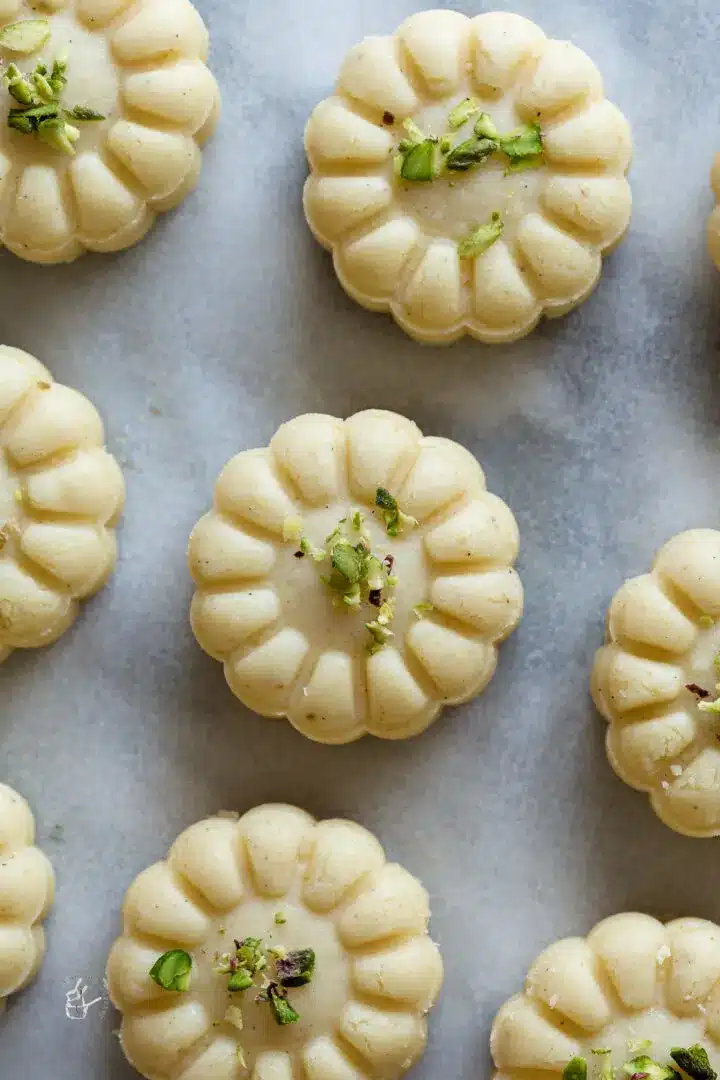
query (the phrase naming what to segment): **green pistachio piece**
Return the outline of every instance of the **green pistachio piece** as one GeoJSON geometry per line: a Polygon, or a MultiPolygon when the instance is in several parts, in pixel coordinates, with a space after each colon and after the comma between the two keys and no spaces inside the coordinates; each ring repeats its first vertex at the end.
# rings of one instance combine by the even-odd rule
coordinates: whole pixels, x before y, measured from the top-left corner
{"type": "Polygon", "coordinates": [[[442,154],[447,154],[451,151],[453,146],[453,142],[452,137],[445,135],[440,138],[439,143],[439,147],[442,154]]]}
{"type": "Polygon", "coordinates": [[[682,1071],[694,1080],[717,1080],[717,1072],[711,1067],[707,1051],[698,1043],[686,1049],[675,1047],[670,1050],[670,1056],[682,1071]]]}
{"type": "Polygon", "coordinates": [[[521,127],[510,133],[499,138],[500,149],[507,155],[510,160],[509,171],[521,171],[522,169],[536,167],[540,164],[543,151],[543,147],[540,127],[536,122],[521,127]]]}
{"type": "Polygon", "coordinates": [[[32,134],[35,129],[31,120],[26,117],[23,110],[10,110],[7,122],[9,127],[22,133],[27,134],[32,134]]]}
{"type": "Polygon", "coordinates": [[[445,162],[447,168],[454,171],[466,171],[486,160],[490,155],[498,150],[498,143],[490,139],[473,136],[454,147],[446,157],[445,162]]]}
{"type": "Polygon", "coordinates": [[[385,488],[377,487],[375,503],[383,512],[383,517],[387,534],[392,537],[398,536],[404,527],[412,528],[418,525],[417,520],[401,511],[395,497],[385,488]]]}
{"type": "Polygon", "coordinates": [[[494,212],[489,223],[480,226],[458,243],[458,253],[461,258],[476,258],[489,249],[500,237],[504,228],[504,223],[501,219],[499,213],[494,212]]]}
{"type": "MultiPolygon", "coordinates": [[[[417,618],[421,619],[427,614],[431,613],[434,609],[434,605],[427,602],[422,602],[417,604],[413,607],[413,611],[417,618]]],[[[596,1050],[591,1052],[596,1053],[596,1050]]]]}
{"type": "Polygon", "coordinates": [[[574,1057],[565,1067],[562,1074],[562,1080],[587,1080],[588,1071],[586,1058],[580,1057],[574,1057]]]}
{"type": "Polygon", "coordinates": [[[403,154],[403,159],[400,174],[403,179],[418,182],[425,182],[432,181],[437,174],[437,157],[438,141],[433,139],[427,139],[422,142],[415,144],[403,154]]]}
{"type": "Polygon", "coordinates": [[[36,70],[31,77],[36,92],[39,98],[45,103],[49,103],[55,101],[55,93],[52,87],[43,73],[36,70]]]}
{"type": "Polygon", "coordinates": [[[285,957],[276,959],[275,968],[279,983],[284,987],[298,987],[308,984],[312,979],[314,971],[316,958],[314,950],[308,949],[289,951],[285,957]]]}
{"type": "Polygon", "coordinates": [[[333,546],[331,556],[333,568],[344,578],[348,585],[354,585],[358,584],[362,576],[365,560],[362,554],[346,540],[340,539],[333,546]]]}
{"type": "Polygon", "coordinates": [[[243,991],[249,988],[253,985],[253,977],[247,969],[242,967],[231,973],[227,988],[231,992],[238,992],[243,991]]]}
{"type": "Polygon", "coordinates": [[[239,941],[235,940],[236,955],[241,967],[246,968],[250,974],[255,975],[267,966],[267,959],[263,945],[262,940],[254,937],[249,937],[239,941]]]}
{"type": "Polygon", "coordinates": [[[646,1055],[640,1055],[633,1058],[622,1066],[622,1071],[626,1076],[644,1080],[677,1080],[677,1073],[669,1066],[662,1065],[646,1055]]]}
{"type": "Polygon", "coordinates": [[[481,107],[480,102],[470,96],[456,105],[451,111],[448,117],[448,125],[451,130],[456,130],[463,126],[470,118],[480,111],[481,107]]]}
{"type": "Polygon", "coordinates": [[[105,115],[84,106],[76,106],[69,110],[64,110],[66,117],[79,122],[97,122],[106,119],[105,115]]]}
{"type": "Polygon", "coordinates": [[[50,22],[46,19],[30,19],[20,21],[7,25],[0,30],[0,49],[23,55],[28,55],[42,48],[50,38],[51,32],[50,22]]]}
{"type": "Polygon", "coordinates": [[[365,623],[365,627],[371,636],[371,641],[368,647],[368,652],[372,655],[381,650],[394,636],[393,632],[386,626],[382,624],[377,620],[371,622],[365,623]]]}
{"type": "Polygon", "coordinates": [[[74,155],[75,151],[73,145],[79,136],[79,131],[57,117],[53,117],[40,121],[37,127],[37,134],[40,139],[52,147],[59,150],[68,155],[74,155]]]}
{"type": "Polygon", "coordinates": [[[64,88],[67,82],[67,61],[63,58],[58,58],[54,61],[52,71],[48,80],[57,97],[64,88]]]}
{"type": "Polygon", "coordinates": [[[282,987],[272,982],[267,991],[267,998],[270,1004],[276,1023],[280,1026],[285,1026],[296,1022],[300,1019],[299,1015],[291,1005],[287,999],[287,991],[282,987]]]}
{"type": "Polygon", "coordinates": [[[30,107],[40,103],[38,98],[30,82],[22,76],[18,78],[14,78],[6,84],[10,96],[22,106],[30,107]]]}
{"type": "Polygon", "coordinates": [[[407,140],[410,145],[420,143],[425,141],[425,135],[415,122],[412,119],[408,118],[403,121],[402,125],[407,136],[407,140]]]}
{"type": "Polygon", "coordinates": [[[151,978],[162,988],[169,991],[183,992],[188,990],[190,983],[192,960],[188,953],[180,949],[174,949],[165,953],[158,959],[149,972],[151,978]]]}
{"type": "Polygon", "coordinates": [[[277,911],[274,916],[274,923],[277,925],[283,925],[287,923],[287,918],[284,913],[277,911]]]}
{"type": "Polygon", "coordinates": [[[327,554],[323,549],[315,547],[307,536],[302,536],[299,541],[299,549],[302,553],[304,555],[310,556],[315,562],[322,562],[327,558],[327,554]]]}
{"type": "Polygon", "coordinates": [[[354,608],[359,608],[362,602],[362,592],[360,584],[356,583],[348,588],[343,594],[343,603],[349,607],[354,608]]]}
{"type": "Polygon", "coordinates": [[[494,140],[498,139],[499,133],[497,128],[488,113],[482,112],[474,124],[474,132],[480,138],[486,138],[494,140]]]}

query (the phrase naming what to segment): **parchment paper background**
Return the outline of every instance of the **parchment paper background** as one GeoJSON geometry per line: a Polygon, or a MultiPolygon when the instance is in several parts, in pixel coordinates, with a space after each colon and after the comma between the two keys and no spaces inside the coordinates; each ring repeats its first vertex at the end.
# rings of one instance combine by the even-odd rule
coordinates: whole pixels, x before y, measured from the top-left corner
{"type": "MultiPolygon", "coordinates": [[[[53,649],[14,655],[0,670],[0,776],[25,794],[36,812],[40,840],[57,870],[58,890],[41,978],[9,1008],[0,1033],[1,1080],[132,1080],[113,1033],[119,1018],[98,1003],[83,1022],[65,1019],[65,994],[79,976],[97,996],[125,888],[187,825],[218,808],[244,809],[264,800],[294,801],[320,816],[349,815],[376,831],[392,856],[422,877],[433,897],[433,932],[445,952],[447,986],[432,1019],[431,1045],[412,1080],[474,1080],[488,1076],[487,1036],[494,1011],[517,988],[535,954],[555,937],[584,932],[600,917],[628,908],[720,919],[720,841],[681,839],[656,820],[646,800],[617,781],[604,758],[604,723],[594,714],[585,688],[608,602],[625,576],[645,571],[656,547],[681,529],[719,524],[720,452],[718,441],[720,282],[704,251],[710,160],[720,146],[717,0],[517,0],[513,8],[589,52],[605,75],[608,94],[630,117],[635,135],[634,214],[629,237],[607,264],[599,289],[578,311],[515,345],[495,349],[468,342],[443,350],[414,345],[384,316],[368,313],[346,298],[301,218],[302,128],[313,105],[329,92],[344,54],[365,33],[387,33],[414,10],[413,0],[199,0],[213,37],[212,64],[225,95],[222,123],[208,148],[199,190],[135,249],[117,256],[86,256],[73,265],[46,269],[0,255],[0,338],[35,353],[59,379],[84,391],[104,413],[111,447],[124,465],[129,490],[117,574],[53,649]],[[313,746],[286,724],[251,716],[227,691],[220,666],[202,654],[190,634],[185,544],[223,463],[241,448],[265,445],[280,422],[308,409],[347,415],[369,405],[401,410],[430,432],[460,440],[482,460],[491,489],[507,500],[520,521],[526,613],[487,692],[472,705],[448,712],[422,738],[397,744],[367,739],[343,749],[313,746]]],[[[482,8],[455,2],[468,15],[482,8]]]]}

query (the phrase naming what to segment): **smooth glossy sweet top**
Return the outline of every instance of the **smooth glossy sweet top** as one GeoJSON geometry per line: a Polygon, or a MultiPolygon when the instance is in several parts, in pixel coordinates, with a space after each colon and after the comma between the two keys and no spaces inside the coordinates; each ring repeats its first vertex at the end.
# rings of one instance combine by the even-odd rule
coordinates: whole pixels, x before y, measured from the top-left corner
{"type": "Polygon", "coordinates": [[[491,1031],[491,1052],[500,1078],[520,1080],[531,1073],[559,1075],[574,1056],[586,1058],[589,1077],[599,1076],[602,1068],[618,1069],[636,1053],[643,1053],[664,1064],[670,1064],[669,1049],[702,1044],[717,1068],[720,1057],[720,927],[701,919],[682,918],[665,925],[645,914],[625,913],[601,921],[586,938],[574,937],[558,941],[545,950],[529,969],[523,992],[507,1001],[498,1012],[491,1031]],[[610,1055],[592,1055],[593,1050],[611,1050],[610,1055]]]}
{"type": "Polygon", "coordinates": [[[720,270],[720,154],[716,154],[711,173],[711,183],[714,196],[717,204],[711,215],[708,226],[708,240],[711,257],[720,270]]]}
{"type": "Polygon", "coordinates": [[[522,586],[513,566],[518,550],[518,531],[512,513],[500,499],[487,492],[482,467],[468,451],[451,440],[424,436],[413,422],[395,413],[369,409],[344,421],[329,415],[305,414],[281,426],[267,449],[246,451],[229,461],[216,484],[214,509],[195,526],[189,546],[190,570],[198,586],[191,608],[192,627],[202,648],[223,663],[231,690],[253,710],[270,717],[286,716],[302,734],[325,743],[346,743],[368,732],[386,738],[405,738],[426,729],[445,704],[465,701],[485,688],[496,668],[498,644],[516,627],[522,612],[522,586]],[[298,556],[298,541],[286,539],[286,523],[296,521],[317,547],[342,519],[350,518],[355,510],[361,511],[373,551],[393,557],[395,611],[390,642],[374,653],[365,624],[378,611],[364,603],[359,610],[348,608],[324,582],[329,567],[298,556]],[[396,537],[389,536],[374,500],[379,486],[391,490],[403,512],[419,522],[396,537]]]}
{"type": "Polygon", "coordinates": [[[106,450],[103,424],[93,405],[81,393],[54,382],[46,368],[30,355],[18,349],[0,345],[0,663],[13,648],[37,647],[52,643],[73,623],[78,611],[78,601],[98,591],[112,572],[116,558],[115,525],[124,503],[124,482],[117,462],[106,450]]]}
{"type": "Polygon", "coordinates": [[[26,801],[10,787],[0,783],[0,1010],[4,1007],[5,999],[28,984],[38,971],[44,954],[45,944],[44,933],[41,923],[50,909],[54,895],[54,876],[49,861],[34,844],[35,830],[33,815],[26,801]]]}
{"type": "MultiPolygon", "coordinates": [[[[548,39],[535,24],[515,14],[492,12],[471,19],[453,11],[427,11],[407,19],[391,37],[368,38],[351,50],[342,66],[335,94],[314,109],[304,137],[312,174],[305,187],[305,213],[316,238],[333,253],[335,268],[342,285],[362,306],[390,313],[409,334],[421,341],[444,345],[468,333],[487,343],[514,340],[530,332],[542,314],[553,316],[567,312],[590,293],[601,273],[601,255],[618,243],[627,228],[632,202],[625,175],[631,158],[631,135],[625,118],[604,96],[602,77],[590,59],[572,44],[548,39]],[[448,173],[430,183],[404,181],[394,175],[393,158],[409,117],[426,133],[441,135],[450,109],[467,96],[475,97],[504,132],[524,123],[540,122],[545,162],[537,169],[506,176],[507,161],[497,154],[475,170],[448,173]],[[498,212],[506,225],[501,239],[475,259],[459,258],[457,240],[498,212]]],[[[457,135],[472,135],[472,120],[457,135]]]]}
{"type": "Polygon", "coordinates": [[[442,981],[442,963],[438,949],[427,935],[428,897],[420,883],[402,867],[387,862],[382,848],[372,835],[355,823],[343,820],[317,821],[291,805],[264,805],[238,819],[214,817],[192,826],[176,840],[167,858],[142,873],[128,891],[124,905],[124,932],[114,945],[108,963],[109,990],[115,1006],[123,1012],[121,1043],[130,1062],[149,1080],[294,1080],[391,1080],[402,1075],[422,1054],[426,1040],[426,1014],[437,998],[442,981]],[[270,948],[314,949],[315,967],[311,983],[288,991],[290,1000],[300,1019],[286,1026],[276,1024],[266,1003],[255,1002],[258,987],[230,994],[227,975],[216,973],[218,956],[251,935],[270,948]],[[174,947],[188,951],[193,962],[186,991],[165,990],[148,973],[161,955],[174,947]]]}
{"type": "Polygon", "coordinates": [[[720,835],[720,712],[703,711],[698,704],[716,698],[720,673],[714,663],[720,647],[720,531],[701,529],[678,534],[659,551],[650,573],[627,581],[613,598],[607,619],[607,644],[597,652],[591,681],[595,704],[609,723],[606,742],[609,760],[620,777],[636,789],[648,792],[655,811],[668,826],[690,836],[720,835]]]}
{"type": "Polygon", "coordinates": [[[0,241],[22,258],[43,263],[70,261],[87,250],[112,251],[131,246],[148,231],[157,213],[177,205],[195,185],[201,164],[200,145],[212,129],[220,102],[217,84],[205,65],[209,39],[200,15],[187,0],[43,0],[32,6],[24,0],[0,0],[0,26],[39,16],[50,21],[51,38],[40,50],[26,57],[0,51],[2,60],[15,62],[22,71],[32,70],[40,58],[50,64],[61,55],[67,59],[67,84],[61,99],[64,104],[88,106],[106,117],[102,122],[77,124],[81,134],[71,157],[28,135],[10,129],[5,121],[8,108],[17,105],[0,85],[0,241]]]}

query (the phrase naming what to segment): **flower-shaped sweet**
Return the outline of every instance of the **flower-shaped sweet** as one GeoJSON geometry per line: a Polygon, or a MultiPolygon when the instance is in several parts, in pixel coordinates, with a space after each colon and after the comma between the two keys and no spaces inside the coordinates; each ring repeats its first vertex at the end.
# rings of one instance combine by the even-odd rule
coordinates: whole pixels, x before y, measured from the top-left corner
{"type": "Polygon", "coordinates": [[[303,735],[327,743],[346,743],[368,732],[386,738],[404,738],[426,729],[445,704],[465,701],[485,688],[496,668],[498,645],[516,626],[522,613],[522,586],[512,566],[518,551],[518,529],[508,506],[487,491],[481,466],[469,452],[451,440],[424,436],[412,421],[387,411],[367,410],[344,421],[328,415],[305,414],[281,426],[268,448],[243,452],[228,462],[216,485],[214,509],[197,524],[190,541],[189,566],[198,587],[190,609],[193,629],[202,649],[223,663],[230,688],[247,706],[268,717],[286,717],[303,735]]]}
{"type": "Polygon", "coordinates": [[[15,648],[37,647],[52,643],[72,624],[78,612],[78,601],[98,592],[112,572],[116,557],[114,526],[124,503],[124,482],[117,462],[104,448],[105,437],[102,421],[92,404],[81,393],[54,382],[49,372],[35,358],[20,350],[0,345],[0,663],[15,648]]]}
{"type": "Polygon", "coordinates": [[[124,931],[111,950],[107,974],[112,1001],[123,1014],[121,1040],[126,1056],[139,1072],[152,1080],[290,1080],[301,1075],[309,1080],[389,1080],[402,1075],[422,1054],[426,1040],[426,1013],[436,1001],[442,982],[442,958],[427,932],[428,898],[423,886],[400,865],[387,863],[382,847],[369,832],[349,820],[316,821],[300,809],[284,805],[263,805],[239,818],[213,817],[190,827],[176,840],[167,858],[140,874],[127,893],[124,905],[124,931]]]}
{"type": "Polygon", "coordinates": [[[615,595],[608,614],[606,644],[596,654],[592,678],[592,692],[596,705],[609,724],[606,743],[609,760],[618,775],[632,787],[649,793],[653,809],[668,826],[690,836],[720,835],[720,715],[712,701],[719,678],[716,662],[720,647],[720,531],[697,529],[677,535],[660,550],[650,573],[627,581],[615,595]]]}
{"type": "Polygon", "coordinates": [[[711,215],[708,226],[708,240],[711,257],[720,270],[720,153],[715,158],[711,174],[711,184],[717,205],[711,215]]]}
{"type": "Polygon", "coordinates": [[[195,185],[201,165],[200,145],[211,132],[218,109],[219,91],[206,65],[208,34],[198,12],[185,0],[39,0],[0,0],[0,24],[6,29],[42,17],[48,28],[37,39],[39,48],[19,54],[4,49],[4,30],[0,28],[0,54],[26,77],[24,84],[0,85],[0,179],[3,195],[0,217],[0,241],[16,254],[31,261],[46,263],[70,261],[87,250],[107,252],[132,246],[148,231],[157,213],[175,207],[195,185]],[[40,108],[81,110],[70,118],[72,146],[52,116],[39,133],[37,117],[21,118],[19,103],[29,99],[28,84],[40,108]],[[38,62],[57,90],[54,103],[45,82],[38,91],[32,81],[38,62]],[[87,109],[102,119],[81,119],[87,109]],[[63,66],[52,69],[58,58],[63,66]]]}
{"type": "Polygon", "coordinates": [[[646,914],[620,913],[597,924],[586,938],[574,937],[555,942],[538,957],[528,972],[523,993],[510,999],[499,1010],[491,1032],[491,1051],[499,1076],[506,1080],[521,1080],[525,1077],[561,1075],[598,1080],[635,1076],[650,1080],[678,1080],[677,1063],[696,1080],[701,1078],[682,1051],[703,1047],[717,1068],[720,1063],[720,926],[700,919],[682,918],[664,925],[646,914]]]}
{"type": "Polygon", "coordinates": [[[341,70],[335,94],[315,108],[304,136],[311,172],[305,188],[305,213],[315,237],[333,253],[335,269],[344,289],[365,308],[390,312],[407,334],[427,343],[446,344],[468,333],[485,342],[513,341],[531,331],[542,315],[561,316],[586,298],[600,278],[602,256],[620,241],[630,220],[631,196],[625,176],[631,157],[631,135],[625,118],[604,96],[602,78],[592,61],[573,44],[548,39],[535,24],[515,14],[494,12],[470,18],[455,12],[434,10],[412,16],[390,37],[369,37],[350,51],[341,70]]]}
{"type": "Polygon", "coordinates": [[[45,950],[44,932],[41,924],[50,909],[54,895],[54,875],[48,859],[34,844],[35,828],[33,816],[27,802],[11,788],[0,783],[0,1010],[4,1007],[6,998],[28,984],[37,975],[45,950]]]}

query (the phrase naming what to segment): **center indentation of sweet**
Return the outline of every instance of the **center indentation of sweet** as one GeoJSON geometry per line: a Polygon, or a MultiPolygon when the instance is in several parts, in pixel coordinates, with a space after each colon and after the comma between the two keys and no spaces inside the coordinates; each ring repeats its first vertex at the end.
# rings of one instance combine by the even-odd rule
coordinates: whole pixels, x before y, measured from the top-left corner
{"type": "Polygon", "coordinates": [[[696,641],[684,668],[686,686],[694,688],[686,691],[689,707],[693,709],[701,731],[713,745],[720,745],[720,713],[697,708],[698,701],[711,701],[720,696],[717,686],[720,682],[720,666],[716,665],[716,658],[720,656],[720,622],[713,626],[698,633],[696,641]]]}
{"type": "MultiPolygon", "coordinates": [[[[506,175],[508,160],[502,153],[496,153],[479,165],[466,171],[445,171],[433,181],[425,182],[406,181],[400,178],[395,179],[397,201],[404,211],[414,218],[428,234],[458,240],[464,238],[478,226],[488,222],[493,213],[499,213],[505,225],[504,238],[510,240],[518,223],[527,213],[536,211],[546,173],[543,167],[506,175]]],[[[424,134],[441,137],[449,132],[447,121],[452,108],[466,96],[476,96],[469,87],[466,94],[460,93],[442,102],[425,106],[412,118],[424,134]]],[[[507,96],[497,100],[478,99],[501,133],[508,133],[524,122],[507,96]]],[[[473,136],[474,117],[460,129],[451,133],[454,145],[473,136]]],[[[402,129],[398,128],[398,142],[402,137],[402,129]]]]}
{"type": "MultiPolygon", "coordinates": [[[[272,581],[281,602],[280,622],[302,632],[312,644],[321,649],[340,650],[352,655],[365,652],[372,639],[364,625],[377,617],[379,609],[365,602],[357,608],[348,607],[337,592],[322,580],[330,574],[330,559],[318,563],[309,556],[297,557],[298,543],[289,542],[279,551],[272,581]]],[[[421,532],[417,527],[405,530],[397,538],[388,536],[381,518],[367,508],[350,502],[335,504],[317,509],[304,508],[302,514],[303,533],[320,549],[341,520],[360,508],[372,551],[381,559],[388,554],[394,556],[393,573],[399,581],[390,594],[396,601],[391,627],[397,641],[401,642],[410,624],[415,621],[414,606],[428,600],[428,576],[421,532]]]]}
{"type": "Polygon", "coordinates": [[[257,1054],[268,1049],[295,1051],[314,1035],[335,1028],[348,994],[349,974],[347,958],[337,936],[334,924],[329,918],[312,913],[295,899],[252,899],[218,921],[199,954],[194,955],[193,987],[200,999],[208,1002],[214,1023],[236,1036],[250,1065],[257,1054]],[[263,986],[262,974],[273,980],[272,954],[267,970],[256,977],[257,986],[241,992],[227,992],[228,976],[213,971],[214,955],[234,951],[234,939],[241,941],[248,937],[260,938],[266,948],[283,947],[289,951],[312,948],[315,953],[315,966],[311,983],[288,989],[288,1000],[300,1017],[296,1023],[279,1026],[268,1003],[255,1001],[263,986]],[[242,1011],[242,1030],[238,1030],[225,1018],[230,1005],[242,1011]],[[276,921],[276,915],[286,920],[280,926],[276,921]]]}
{"type": "MultiPolygon", "coordinates": [[[[32,73],[41,60],[51,69],[55,59],[65,59],[67,63],[67,82],[60,97],[61,106],[70,109],[76,106],[88,107],[109,119],[117,112],[119,87],[116,67],[106,35],[103,31],[92,31],[76,20],[71,10],[53,13],[36,11],[27,6],[13,21],[42,17],[48,20],[52,34],[42,49],[28,56],[16,55],[10,58],[24,74],[32,73]]],[[[10,130],[6,120],[9,110],[18,105],[2,85],[0,89],[0,147],[11,152],[13,157],[25,164],[53,162],[57,167],[71,159],[33,136],[10,130]]],[[[80,125],[81,136],[76,146],[77,153],[93,148],[104,141],[107,122],[91,122],[80,125]]],[[[9,60],[6,55],[2,70],[9,60]]]]}
{"type": "Polygon", "coordinates": [[[702,1017],[689,1019],[680,1018],[664,1008],[655,1008],[634,1016],[628,1016],[617,1020],[587,1042],[584,1051],[588,1061],[588,1080],[598,1080],[602,1071],[610,1066],[618,1070],[617,1075],[622,1075],[622,1066],[637,1055],[647,1055],[662,1065],[673,1065],[669,1050],[676,1047],[688,1047],[697,1043],[703,1045],[708,1052],[711,1062],[717,1061],[720,1054],[720,1047],[706,1035],[702,1017]],[[593,1054],[592,1050],[610,1049],[611,1053],[603,1055],[593,1054]]]}

